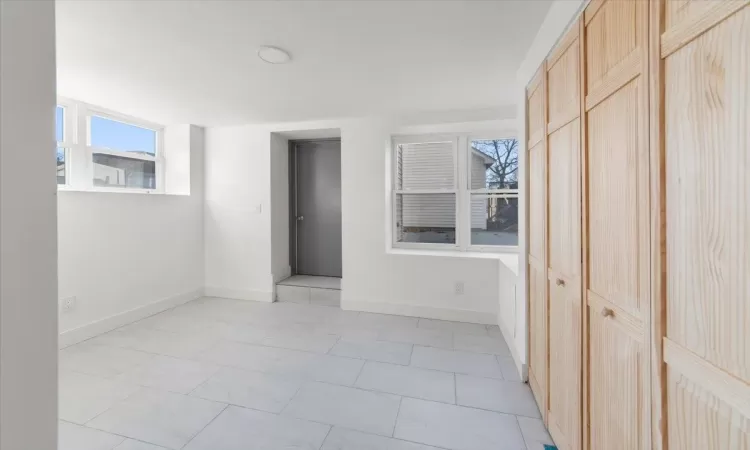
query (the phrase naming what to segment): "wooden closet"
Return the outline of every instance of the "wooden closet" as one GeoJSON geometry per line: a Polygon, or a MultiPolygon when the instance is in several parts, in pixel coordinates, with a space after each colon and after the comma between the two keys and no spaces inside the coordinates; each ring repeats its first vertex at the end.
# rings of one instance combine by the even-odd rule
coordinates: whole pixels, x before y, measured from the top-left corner
{"type": "Polygon", "coordinates": [[[560,39],[527,88],[527,181],[528,204],[529,382],[548,429],[560,450],[624,450],[647,449],[700,450],[750,450],[750,0],[592,0],[560,39]]]}

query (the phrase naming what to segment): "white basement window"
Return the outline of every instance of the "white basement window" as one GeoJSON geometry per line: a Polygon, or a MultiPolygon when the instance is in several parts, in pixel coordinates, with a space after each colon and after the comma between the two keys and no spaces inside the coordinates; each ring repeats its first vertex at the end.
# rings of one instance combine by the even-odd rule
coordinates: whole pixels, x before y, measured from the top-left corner
{"type": "Polygon", "coordinates": [[[399,137],[393,139],[392,208],[392,244],[394,248],[471,251],[516,251],[518,243],[518,141],[513,138],[474,138],[468,135],[399,137]]]}
{"type": "Polygon", "coordinates": [[[58,175],[58,184],[70,189],[96,191],[119,191],[153,193],[164,193],[164,176],[163,127],[120,114],[94,107],[80,102],[60,100],[56,114],[58,149],[57,153],[58,175]]]}

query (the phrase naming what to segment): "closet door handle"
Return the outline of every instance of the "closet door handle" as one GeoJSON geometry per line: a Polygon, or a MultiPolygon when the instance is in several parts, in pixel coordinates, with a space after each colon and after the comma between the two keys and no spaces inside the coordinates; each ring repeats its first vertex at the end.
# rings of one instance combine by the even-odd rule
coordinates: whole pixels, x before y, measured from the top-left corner
{"type": "Polygon", "coordinates": [[[612,309],[605,307],[604,307],[601,312],[601,316],[605,318],[612,317],[614,316],[614,312],[612,309]]]}
{"type": "Polygon", "coordinates": [[[565,281],[559,278],[557,278],[556,281],[556,285],[559,286],[565,286],[565,281]]]}

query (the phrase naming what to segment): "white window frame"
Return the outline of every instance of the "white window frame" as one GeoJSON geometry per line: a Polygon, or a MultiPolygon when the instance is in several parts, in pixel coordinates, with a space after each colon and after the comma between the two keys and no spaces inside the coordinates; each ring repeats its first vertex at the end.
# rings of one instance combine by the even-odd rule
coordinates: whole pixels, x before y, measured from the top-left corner
{"type": "Polygon", "coordinates": [[[75,106],[70,104],[70,102],[61,100],[57,102],[56,107],[63,107],[63,141],[56,141],[56,152],[59,147],[63,148],[64,152],[65,170],[64,174],[65,178],[65,183],[56,185],[60,188],[70,187],[71,181],[71,148],[75,145],[76,139],[75,123],[76,119],[76,110],[75,106]]]}
{"type": "Polygon", "coordinates": [[[484,140],[518,139],[514,137],[496,133],[486,134],[453,133],[455,134],[438,134],[399,136],[393,136],[391,140],[390,159],[391,182],[389,187],[391,208],[390,221],[391,238],[390,248],[400,249],[465,252],[504,253],[518,253],[518,246],[471,245],[471,195],[481,195],[485,198],[518,198],[518,189],[471,189],[471,141],[484,140]],[[398,242],[397,211],[397,198],[398,194],[454,194],[456,201],[456,244],[398,242]],[[422,144],[448,141],[453,142],[454,168],[454,185],[452,189],[407,190],[397,189],[398,153],[400,144],[422,144]]]}
{"type": "Polygon", "coordinates": [[[165,173],[164,126],[123,114],[70,99],[59,98],[57,105],[65,107],[64,133],[66,153],[66,184],[57,186],[61,190],[77,190],[99,192],[130,193],[161,194],[165,193],[165,173]],[[94,185],[94,170],[93,157],[94,153],[106,154],[140,160],[155,162],[156,185],[155,189],[149,189],[122,187],[106,187],[94,185]],[[90,146],[90,122],[92,115],[154,131],[156,135],[155,150],[155,156],[146,155],[100,147],[90,146]]]}

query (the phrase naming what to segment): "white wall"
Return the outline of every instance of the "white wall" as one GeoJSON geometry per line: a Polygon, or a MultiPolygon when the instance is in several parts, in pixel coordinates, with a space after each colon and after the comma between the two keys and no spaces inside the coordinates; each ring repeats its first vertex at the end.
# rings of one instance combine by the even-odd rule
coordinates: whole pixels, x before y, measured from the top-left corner
{"type": "Polygon", "coordinates": [[[190,157],[190,195],[173,195],[62,191],[58,192],[59,280],[59,299],[76,296],[75,309],[60,314],[61,345],[70,344],[202,295],[204,268],[203,229],[203,156],[204,132],[200,127],[185,126],[181,147],[170,149],[172,154],[182,153],[190,157]]]}
{"type": "Polygon", "coordinates": [[[56,207],[55,203],[56,181],[54,114],[56,101],[55,72],[55,4],[50,0],[21,2],[0,1],[0,355],[0,450],[34,449],[48,450],[57,449],[57,308],[56,207]]]}
{"type": "Polygon", "coordinates": [[[276,132],[271,134],[270,150],[271,178],[270,182],[271,196],[271,210],[272,272],[274,281],[278,282],[291,275],[291,270],[289,258],[290,227],[289,214],[289,140],[276,132]]]}
{"type": "Polygon", "coordinates": [[[516,314],[515,321],[508,320],[501,328],[508,330],[515,329],[515,336],[506,336],[507,342],[513,342],[515,347],[516,361],[520,371],[525,370],[527,355],[527,291],[525,282],[528,262],[527,248],[526,223],[527,200],[526,145],[528,138],[526,134],[526,86],[536,72],[538,68],[580,10],[588,0],[556,0],[551,6],[517,73],[517,123],[519,146],[519,248],[524,250],[519,253],[519,281],[515,303],[512,307],[508,305],[501,306],[501,310],[515,310],[516,314]]]}
{"type": "MultiPolygon", "coordinates": [[[[405,129],[397,120],[371,118],[269,125],[213,128],[207,129],[206,152],[206,284],[208,294],[271,301],[273,289],[271,230],[273,209],[270,189],[272,133],[293,130],[340,129],[342,141],[342,216],[343,308],[491,323],[495,323],[498,304],[498,260],[395,254],[386,253],[387,212],[386,175],[386,157],[391,136],[395,133],[404,134],[473,131],[477,124],[452,124],[444,126],[413,126],[405,129]],[[464,295],[455,295],[455,282],[464,282],[464,295]]],[[[501,127],[500,121],[490,121],[478,125],[493,128],[501,127]]]]}
{"type": "Polygon", "coordinates": [[[205,285],[207,295],[271,302],[273,298],[273,281],[271,257],[270,180],[270,131],[262,127],[239,126],[235,127],[212,128],[206,129],[205,192],[205,285]]]}

